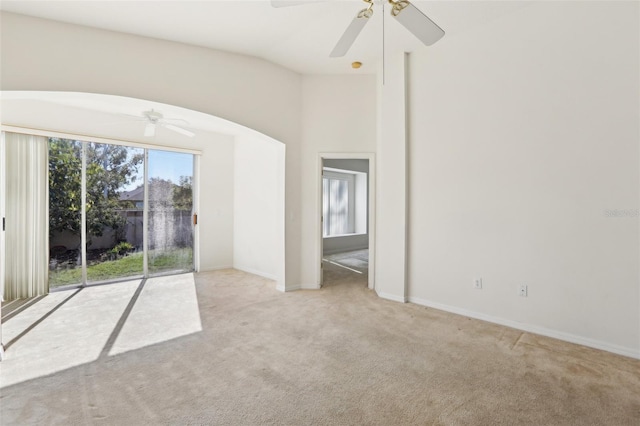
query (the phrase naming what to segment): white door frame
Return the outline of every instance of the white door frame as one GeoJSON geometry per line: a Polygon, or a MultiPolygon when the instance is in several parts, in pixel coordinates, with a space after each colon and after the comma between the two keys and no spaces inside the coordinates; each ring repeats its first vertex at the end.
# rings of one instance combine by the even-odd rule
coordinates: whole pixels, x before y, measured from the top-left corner
{"type": "MultiPolygon", "coordinates": [[[[5,175],[6,166],[5,157],[5,136],[3,131],[0,137],[0,221],[3,221],[5,216],[5,175]]],[[[3,301],[4,291],[5,256],[5,237],[4,224],[0,222],[0,301],[3,301]]],[[[1,304],[0,307],[0,362],[4,357],[4,348],[2,342],[2,337],[1,304]]]]}
{"type": "Polygon", "coordinates": [[[368,225],[369,247],[368,276],[368,289],[375,289],[375,278],[374,274],[375,268],[375,232],[376,228],[375,205],[376,195],[375,178],[376,168],[375,153],[319,153],[317,163],[317,173],[316,198],[317,202],[316,215],[316,247],[318,255],[317,271],[318,282],[316,287],[321,288],[323,279],[322,266],[323,246],[322,223],[322,203],[323,187],[322,182],[323,160],[328,159],[360,159],[369,160],[368,187],[368,210],[369,216],[368,225]]]}

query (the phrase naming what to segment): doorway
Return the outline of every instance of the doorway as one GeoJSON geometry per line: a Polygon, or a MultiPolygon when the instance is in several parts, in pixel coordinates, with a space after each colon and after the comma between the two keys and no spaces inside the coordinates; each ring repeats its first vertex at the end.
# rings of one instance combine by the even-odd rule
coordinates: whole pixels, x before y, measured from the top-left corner
{"type": "Polygon", "coordinates": [[[374,177],[375,167],[373,154],[341,154],[321,154],[319,161],[320,176],[319,189],[320,196],[319,225],[319,286],[346,281],[362,283],[372,289],[374,288],[375,219],[374,200],[375,196],[374,177]]]}

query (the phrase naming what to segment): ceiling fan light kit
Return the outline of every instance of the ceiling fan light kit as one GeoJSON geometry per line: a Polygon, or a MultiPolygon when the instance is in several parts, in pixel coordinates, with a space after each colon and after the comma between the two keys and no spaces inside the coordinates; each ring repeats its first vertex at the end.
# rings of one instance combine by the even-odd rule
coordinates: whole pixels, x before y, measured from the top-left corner
{"type": "Polygon", "coordinates": [[[155,136],[156,125],[154,123],[148,122],[145,127],[144,133],[144,137],[151,137],[155,136]]]}

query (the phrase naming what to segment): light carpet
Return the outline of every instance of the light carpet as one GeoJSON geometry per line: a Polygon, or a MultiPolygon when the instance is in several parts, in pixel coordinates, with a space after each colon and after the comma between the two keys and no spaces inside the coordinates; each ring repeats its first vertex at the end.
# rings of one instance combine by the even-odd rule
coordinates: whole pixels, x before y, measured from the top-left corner
{"type": "MultiPolygon", "coordinates": [[[[71,299],[11,346],[0,368],[13,383],[0,389],[1,423],[6,425],[61,424],[142,425],[146,424],[281,425],[640,425],[640,361],[424,307],[382,300],[367,288],[363,275],[338,273],[319,291],[276,292],[274,282],[237,271],[227,270],[195,275],[195,305],[189,291],[177,302],[153,302],[155,284],[149,282],[120,291],[116,317],[90,315],[71,299]],[[25,352],[24,344],[40,345],[42,364],[57,350],[83,353],[84,337],[65,339],[62,326],[29,341],[27,336],[62,318],[66,306],[76,308],[77,322],[66,319],[68,327],[103,333],[93,359],[48,375],[21,380],[16,374],[27,364],[21,353],[38,358],[33,351],[25,352]],[[173,318],[192,318],[195,325],[173,334],[165,332],[173,318]],[[93,321],[109,317],[118,333],[82,319],[88,317],[93,321]],[[136,304],[152,303],[149,311],[137,309],[136,304]],[[180,310],[198,310],[185,316],[180,310]],[[64,341],[64,349],[55,346],[64,341]]],[[[109,303],[88,304],[96,312],[109,303]]]]}

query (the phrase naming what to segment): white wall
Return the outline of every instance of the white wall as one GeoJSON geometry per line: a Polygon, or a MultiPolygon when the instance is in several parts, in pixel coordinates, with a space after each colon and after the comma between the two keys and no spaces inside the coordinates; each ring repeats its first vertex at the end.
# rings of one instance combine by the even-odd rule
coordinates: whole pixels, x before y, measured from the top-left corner
{"type": "Polygon", "coordinates": [[[446,37],[432,48],[410,55],[410,189],[409,290],[410,300],[633,356],[640,357],[639,222],[637,211],[639,207],[639,11],[637,2],[541,2],[467,33],[446,37]],[[624,217],[608,217],[607,209],[631,209],[624,217]],[[483,290],[472,289],[473,277],[483,277],[483,290]],[[518,285],[528,284],[528,298],[518,297],[518,285]]]}
{"type": "Polygon", "coordinates": [[[284,170],[285,146],[276,142],[269,142],[246,136],[236,137],[235,151],[234,190],[233,267],[237,269],[263,276],[277,281],[278,288],[284,290],[284,170]]]}
{"type": "MultiPolygon", "coordinates": [[[[155,101],[187,108],[230,120],[261,132],[288,145],[286,163],[286,221],[287,286],[295,289],[300,281],[300,222],[300,152],[302,92],[300,75],[291,71],[260,59],[198,47],[34,18],[3,12],[1,16],[0,37],[1,47],[0,74],[2,90],[40,90],[97,93],[124,96],[155,101]]],[[[204,174],[213,169],[203,163],[202,168],[204,174]]],[[[203,268],[215,266],[202,264],[203,268]]]]}
{"type": "Polygon", "coordinates": [[[201,147],[202,151],[199,180],[199,206],[198,217],[200,257],[200,271],[227,268],[233,266],[234,222],[234,140],[230,137],[225,137],[211,142],[201,147]]]}
{"type": "Polygon", "coordinates": [[[321,153],[374,153],[376,149],[376,80],[374,76],[365,75],[345,76],[303,76],[303,93],[302,124],[303,134],[300,163],[301,171],[302,202],[301,241],[301,287],[306,288],[319,288],[320,282],[318,266],[321,258],[320,245],[321,232],[319,219],[322,206],[321,195],[317,189],[319,180],[322,172],[319,159],[321,153]]]}
{"type": "Polygon", "coordinates": [[[408,152],[407,115],[407,93],[406,54],[402,52],[389,53],[385,56],[384,72],[379,72],[377,89],[377,180],[376,227],[375,290],[380,297],[401,302],[407,302],[407,236],[408,232],[407,211],[408,200],[407,163],[408,152]]]}

